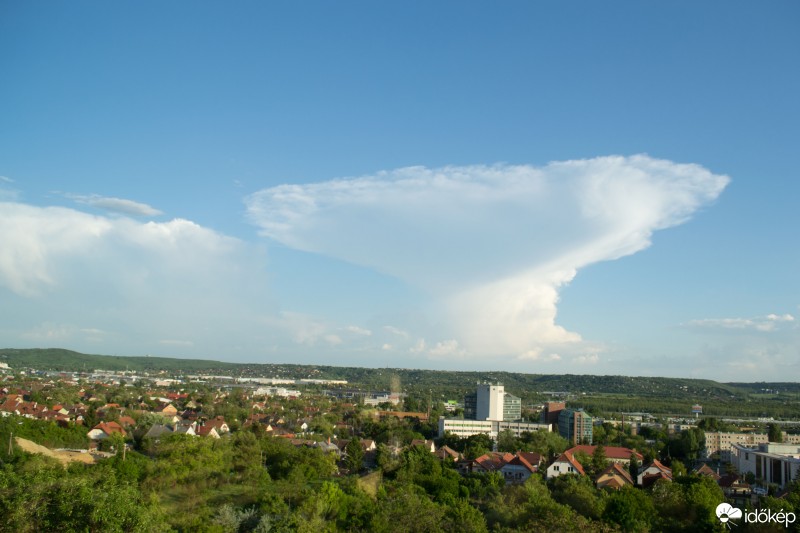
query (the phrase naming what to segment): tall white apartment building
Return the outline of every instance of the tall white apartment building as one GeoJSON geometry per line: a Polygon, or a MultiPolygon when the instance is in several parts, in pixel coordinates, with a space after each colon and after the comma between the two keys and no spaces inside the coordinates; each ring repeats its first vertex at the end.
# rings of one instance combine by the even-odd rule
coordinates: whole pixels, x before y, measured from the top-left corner
{"type": "Polygon", "coordinates": [[[475,419],[478,420],[503,421],[504,396],[505,396],[504,386],[499,384],[477,384],[477,391],[475,419]]]}

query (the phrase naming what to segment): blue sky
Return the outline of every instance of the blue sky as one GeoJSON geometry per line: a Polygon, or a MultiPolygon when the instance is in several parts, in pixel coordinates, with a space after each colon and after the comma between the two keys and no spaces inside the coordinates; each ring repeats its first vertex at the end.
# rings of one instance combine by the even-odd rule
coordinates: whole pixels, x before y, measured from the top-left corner
{"type": "Polygon", "coordinates": [[[796,169],[800,83],[798,62],[800,9],[795,2],[554,3],[506,2],[496,5],[468,2],[356,3],[74,2],[43,5],[10,1],[0,3],[0,342],[9,347],[57,346],[93,353],[213,358],[219,360],[407,367],[702,377],[729,381],[796,380],[800,377],[799,188],[796,169]]]}

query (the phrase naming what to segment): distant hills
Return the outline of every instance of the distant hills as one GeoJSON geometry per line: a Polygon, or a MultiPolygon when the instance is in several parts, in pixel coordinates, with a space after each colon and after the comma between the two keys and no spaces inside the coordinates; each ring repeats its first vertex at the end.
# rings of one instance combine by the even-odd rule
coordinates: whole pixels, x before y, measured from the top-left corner
{"type": "Polygon", "coordinates": [[[27,368],[63,371],[90,371],[95,370],[165,372],[172,375],[198,374],[229,375],[239,377],[259,377],[343,379],[354,385],[388,391],[394,383],[406,390],[426,391],[432,389],[448,394],[455,394],[473,388],[476,382],[490,381],[503,383],[509,392],[527,397],[534,395],[552,396],[554,392],[606,394],[616,397],[675,398],[682,397],[700,401],[704,399],[726,401],[751,398],[755,395],[775,396],[775,392],[794,398],[800,393],[800,383],[721,383],[711,380],[679,378],[614,376],[529,374],[492,371],[447,371],[411,369],[368,368],[315,365],[232,363],[209,360],[138,356],[115,356],[86,354],[58,348],[38,349],[7,349],[0,349],[0,362],[6,362],[12,369],[27,368]]]}

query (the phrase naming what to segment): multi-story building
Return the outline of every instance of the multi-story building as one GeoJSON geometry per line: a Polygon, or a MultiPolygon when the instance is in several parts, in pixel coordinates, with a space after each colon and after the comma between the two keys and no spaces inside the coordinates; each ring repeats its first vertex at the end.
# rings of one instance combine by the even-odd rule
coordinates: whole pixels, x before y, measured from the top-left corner
{"type": "Polygon", "coordinates": [[[541,417],[541,422],[556,425],[557,426],[560,412],[566,408],[565,402],[548,401],[550,402],[545,402],[541,417]]]}
{"type": "Polygon", "coordinates": [[[522,420],[521,398],[517,397],[506,392],[504,393],[503,414],[503,420],[506,421],[522,420]]]}
{"type": "MultiPolygon", "coordinates": [[[[764,433],[746,433],[742,432],[738,433],[728,432],[705,432],[706,448],[705,453],[706,457],[710,457],[715,454],[719,454],[721,461],[730,462],[732,457],[731,453],[734,445],[738,445],[751,448],[755,448],[762,444],[769,443],[768,435],[764,433]]],[[[800,435],[790,435],[783,431],[783,442],[790,444],[800,444],[800,435]]]]}
{"type": "Polygon", "coordinates": [[[504,394],[504,386],[500,384],[478,384],[476,392],[476,420],[482,420],[503,421],[504,394]]]}
{"type": "Polygon", "coordinates": [[[464,402],[464,415],[466,419],[479,420],[507,421],[521,419],[521,399],[504,391],[504,386],[500,384],[494,384],[478,383],[476,392],[465,395],[464,402]]]}
{"type": "Polygon", "coordinates": [[[467,394],[464,399],[464,419],[447,418],[441,417],[439,423],[439,435],[443,437],[445,433],[451,433],[463,438],[476,434],[486,434],[493,438],[497,438],[498,434],[506,429],[513,432],[515,436],[519,436],[523,433],[542,430],[551,431],[551,424],[543,424],[523,422],[521,412],[521,399],[513,395],[506,393],[502,384],[479,383],[474,393],[467,394]]]}
{"type": "Polygon", "coordinates": [[[773,483],[783,487],[800,477],[800,447],[796,444],[760,443],[756,449],[738,444],[734,444],[731,449],[731,462],[741,474],[750,473],[754,474],[758,482],[769,484],[773,483]]]}
{"type": "Polygon", "coordinates": [[[573,409],[565,408],[560,411],[558,421],[558,429],[561,436],[565,438],[574,445],[586,443],[591,444],[593,437],[593,424],[592,417],[582,409],[573,409]]]}
{"type": "Polygon", "coordinates": [[[439,417],[439,437],[443,437],[447,432],[462,438],[477,434],[486,434],[495,440],[502,431],[509,430],[517,437],[521,436],[525,432],[546,431],[551,432],[553,427],[549,424],[532,423],[517,421],[502,421],[480,420],[460,419],[439,417]]]}

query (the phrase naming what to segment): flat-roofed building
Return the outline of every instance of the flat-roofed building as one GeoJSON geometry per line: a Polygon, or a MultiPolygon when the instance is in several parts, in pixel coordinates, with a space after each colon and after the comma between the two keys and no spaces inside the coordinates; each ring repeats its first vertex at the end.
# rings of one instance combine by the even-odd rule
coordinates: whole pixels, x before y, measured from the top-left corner
{"type": "Polygon", "coordinates": [[[737,444],[733,445],[731,451],[731,462],[740,474],[753,473],[757,481],[766,484],[774,483],[782,488],[800,477],[800,447],[796,444],[768,443],[760,443],[756,449],[737,444]]]}
{"type": "Polygon", "coordinates": [[[547,431],[552,431],[552,426],[548,424],[535,423],[516,421],[499,421],[481,420],[459,419],[440,417],[439,422],[439,437],[443,437],[447,433],[463,438],[478,434],[484,434],[494,439],[504,430],[510,430],[517,438],[526,432],[547,431]]]}
{"type": "Polygon", "coordinates": [[[573,445],[582,444],[591,444],[593,437],[593,424],[592,417],[582,409],[567,409],[560,410],[558,422],[558,429],[561,436],[565,438],[573,445]]]}

